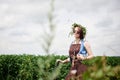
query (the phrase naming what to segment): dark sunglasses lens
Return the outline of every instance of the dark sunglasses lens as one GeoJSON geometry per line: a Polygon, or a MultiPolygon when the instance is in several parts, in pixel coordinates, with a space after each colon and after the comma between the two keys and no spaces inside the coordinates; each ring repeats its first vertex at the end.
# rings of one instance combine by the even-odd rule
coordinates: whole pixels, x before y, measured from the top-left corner
{"type": "Polygon", "coordinates": [[[80,33],[79,31],[73,31],[73,33],[81,34],[80,33]]]}
{"type": "Polygon", "coordinates": [[[78,31],[75,33],[80,34],[80,32],[78,31]]]}

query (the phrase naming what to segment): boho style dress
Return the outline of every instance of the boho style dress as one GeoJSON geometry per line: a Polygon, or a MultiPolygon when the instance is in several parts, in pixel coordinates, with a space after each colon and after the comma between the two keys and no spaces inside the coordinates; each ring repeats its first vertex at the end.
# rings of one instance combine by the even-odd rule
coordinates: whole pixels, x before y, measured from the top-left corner
{"type": "Polygon", "coordinates": [[[82,80],[82,74],[87,70],[87,66],[81,63],[81,61],[76,58],[77,54],[79,53],[80,49],[81,45],[80,47],[81,44],[71,44],[69,51],[69,54],[71,63],[71,67],[69,72],[65,79],[66,80],[73,80],[71,79],[76,80],[82,80]]]}

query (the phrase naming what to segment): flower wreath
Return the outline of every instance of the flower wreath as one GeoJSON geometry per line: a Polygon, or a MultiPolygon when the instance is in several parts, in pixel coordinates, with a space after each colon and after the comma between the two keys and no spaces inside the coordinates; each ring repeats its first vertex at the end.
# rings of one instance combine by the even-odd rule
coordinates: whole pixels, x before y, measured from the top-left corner
{"type": "Polygon", "coordinates": [[[73,33],[73,29],[76,27],[80,27],[81,28],[83,32],[83,36],[85,37],[86,35],[86,31],[87,33],[86,27],[83,26],[79,24],[75,23],[73,24],[72,25],[72,31],[70,33],[71,36],[73,33]]]}

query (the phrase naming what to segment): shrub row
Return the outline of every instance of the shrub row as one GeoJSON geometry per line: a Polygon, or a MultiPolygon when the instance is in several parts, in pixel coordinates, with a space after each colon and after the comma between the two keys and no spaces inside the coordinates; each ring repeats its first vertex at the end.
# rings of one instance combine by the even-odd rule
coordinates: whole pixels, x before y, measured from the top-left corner
{"type": "MultiPolygon", "coordinates": [[[[0,80],[38,80],[40,78],[44,80],[45,75],[42,75],[45,73],[46,74],[47,70],[49,72],[53,72],[56,67],[57,67],[55,63],[58,58],[60,59],[64,59],[68,57],[66,56],[62,56],[56,55],[58,56],[53,55],[49,55],[52,57],[50,57],[51,59],[49,63],[47,64],[49,65],[43,65],[45,63],[45,62],[48,58],[48,56],[43,56],[27,55],[0,55],[0,80]],[[40,68],[39,65],[42,65],[44,70],[42,71],[46,71],[46,72],[40,72],[40,68]],[[50,65],[49,66],[49,67],[46,66],[50,65]],[[41,61],[42,59],[42,63],[41,61]]],[[[64,79],[68,72],[70,67],[70,63],[66,64],[63,64],[61,70],[60,68],[60,73],[56,78],[56,80],[64,80],[64,79]]],[[[113,67],[119,65],[120,65],[120,57],[107,57],[106,60],[107,60],[107,64],[113,66],[113,67]]],[[[94,59],[87,61],[83,61],[83,64],[85,64],[89,66],[90,66],[97,60],[101,58],[102,57],[95,57],[94,59]]]]}

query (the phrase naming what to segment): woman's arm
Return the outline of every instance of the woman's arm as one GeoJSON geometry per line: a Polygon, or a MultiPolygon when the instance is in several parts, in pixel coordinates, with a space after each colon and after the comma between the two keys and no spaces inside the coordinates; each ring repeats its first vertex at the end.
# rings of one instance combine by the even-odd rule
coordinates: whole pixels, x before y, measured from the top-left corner
{"type": "Polygon", "coordinates": [[[88,55],[86,58],[86,59],[90,59],[94,57],[90,46],[89,42],[86,41],[84,44],[85,47],[87,51],[88,55]]]}
{"type": "Polygon", "coordinates": [[[88,55],[89,56],[85,57],[82,55],[78,54],[77,57],[79,60],[85,60],[93,58],[93,54],[89,43],[87,42],[85,42],[84,45],[86,50],[87,50],[88,55]]]}
{"type": "Polygon", "coordinates": [[[70,62],[70,58],[66,58],[68,59],[62,60],[58,59],[57,62],[64,63],[70,62]]]}

